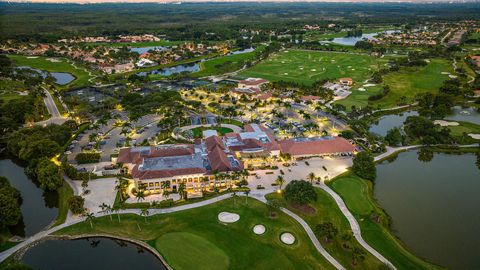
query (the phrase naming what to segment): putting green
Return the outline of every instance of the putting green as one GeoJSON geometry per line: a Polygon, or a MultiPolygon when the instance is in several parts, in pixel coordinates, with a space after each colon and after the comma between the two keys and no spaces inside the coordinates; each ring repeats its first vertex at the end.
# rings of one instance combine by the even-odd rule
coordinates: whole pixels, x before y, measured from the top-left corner
{"type": "Polygon", "coordinates": [[[326,79],[337,79],[343,77],[351,77],[356,83],[361,83],[370,77],[373,71],[377,69],[377,59],[371,56],[366,54],[331,52],[299,50],[284,50],[270,57],[264,61],[240,73],[241,76],[248,77],[258,77],[273,81],[289,81],[303,84],[310,85],[316,81],[326,79]]]}
{"type": "Polygon", "coordinates": [[[155,243],[156,247],[164,257],[172,268],[180,270],[183,269],[191,269],[192,265],[195,265],[195,269],[199,269],[220,270],[229,268],[230,260],[226,253],[208,240],[204,238],[191,233],[183,232],[175,232],[166,234],[158,238],[155,243]]]}

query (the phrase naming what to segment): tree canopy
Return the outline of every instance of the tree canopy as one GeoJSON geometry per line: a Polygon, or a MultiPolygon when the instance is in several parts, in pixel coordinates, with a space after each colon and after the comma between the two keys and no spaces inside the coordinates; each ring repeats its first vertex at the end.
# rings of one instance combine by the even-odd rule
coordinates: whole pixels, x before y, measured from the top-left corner
{"type": "Polygon", "coordinates": [[[296,204],[306,204],[313,201],[317,201],[317,194],[314,189],[311,183],[304,180],[293,180],[286,186],[285,191],[285,198],[286,200],[296,204]]]}
{"type": "Polygon", "coordinates": [[[359,152],[353,159],[353,164],[352,169],[354,173],[363,178],[368,180],[372,180],[373,181],[376,177],[376,169],[374,159],[372,155],[366,152],[359,152]]]}

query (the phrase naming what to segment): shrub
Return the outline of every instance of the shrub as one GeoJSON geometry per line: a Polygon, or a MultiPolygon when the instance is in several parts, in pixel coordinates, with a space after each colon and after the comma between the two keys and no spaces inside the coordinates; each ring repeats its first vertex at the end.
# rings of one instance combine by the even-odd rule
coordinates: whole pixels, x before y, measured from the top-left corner
{"type": "Polygon", "coordinates": [[[75,159],[78,164],[93,163],[95,163],[99,161],[101,156],[100,157],[100,153],[80,153],[76,155],[75,159]]]}
{"type": "Polygon", "coordinates": [[[84,208],[84,198],[80,196],[72,196],[68,201],[69,208],[72,212],[74,214],[80,214],[84,213],[85,209],[84,208]]]}

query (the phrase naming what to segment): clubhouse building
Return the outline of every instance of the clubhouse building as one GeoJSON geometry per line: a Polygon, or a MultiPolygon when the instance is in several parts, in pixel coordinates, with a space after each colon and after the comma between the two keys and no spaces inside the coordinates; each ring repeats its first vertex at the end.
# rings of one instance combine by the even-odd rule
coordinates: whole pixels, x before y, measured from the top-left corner
{"type": "Polygon", "coordinates": [[[267,167],[271,162],[279,159],[281,153],[289,155],[293,158],[333,155],[350,154],[355,151],[355,146],[343,138],[339,137],[328,137],[300,138],[278,141],[261,125],[251,124],[245,126],[243,132],[226,134],[222,137],[215,135],[196,141],[192,144],[175,144],[125,148],[121,149],[117,161],[125,167],[131,175],[137,188],[143,188],[151,192],[160,192],[165,188],[176,192],[180,185],[184,184],[188,194],[201,194],[202,190],[223,189],[235,186],[245,168],[251,169],[267,167]],[[229,174],[233,177],[224,177],[229,174]]]}

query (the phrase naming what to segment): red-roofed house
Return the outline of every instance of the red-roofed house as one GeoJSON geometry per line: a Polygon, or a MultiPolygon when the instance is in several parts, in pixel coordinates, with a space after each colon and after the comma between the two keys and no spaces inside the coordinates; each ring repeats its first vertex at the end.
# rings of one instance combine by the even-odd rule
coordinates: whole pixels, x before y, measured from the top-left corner
{"type": "Polygon", "coordinates": [[[339,83],[346,86],[350,86],[353,85],[353,79],[351,78],[340,78],[339,81],[339,83]]]}

